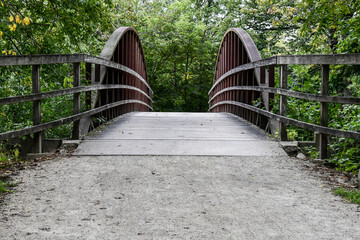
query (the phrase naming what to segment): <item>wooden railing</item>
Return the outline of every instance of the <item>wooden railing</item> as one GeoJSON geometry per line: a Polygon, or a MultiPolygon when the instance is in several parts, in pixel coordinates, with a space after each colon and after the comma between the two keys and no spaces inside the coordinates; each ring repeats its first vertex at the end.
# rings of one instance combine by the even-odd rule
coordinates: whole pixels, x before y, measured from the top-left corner
{"type": "Polygon", "coordinates": [[[99,57],[82,54],[60,55],[3,56],[0,56],[0,67],[9,66],[24,66],[28,65],[32,66],[32,94],[28,95],[8,97],[0,99],[0,105],[21,103],[26,102],[33,102],[33,126],[27,127],[22,129],[0,133],[0,140],[4,140],[32,134],[34,134],[34,146],[33,151],[40,153],[42,150],[42,132],[46,130],[73,122],[72,138],[77,139],[81,136],[85,135],[89,129],[90,117],[100,115],[108,120],[123,114],[133,111],[152,111],[152,91],[147,81],[146,76],[145,60],[143,54],[140,41],[134,29],[130,28],[119,28],[110,38],[99,57]],[[40,92],[40,75],[42,65],[53,64],[65,64],[73,64],[73,88],[57,90],[48,92],[40,92]],[[44,123],[41,122],[40,100],[73,94],[73,114],[67,117],[44,123]],[[84,77],[91,85],[81,86],[81,63],[85,64],[85,72],[84,77]],[[85,102],[81,103],[80,94],[85,92],[85,102]],[[81,112],[81,105],[86,105],[92,107],[81,112]]]}
{"type": "Polygon", "coordinates": [[[312,131],[320,133],[319,151],[321,160],[327,158],[328,135],[346,138],[360,139],[360,132],[347,131],[329,128],[328,125],[328,103],[351,104],[360,105],[360,98],[352,97],[328,96],[329,78],[329,65],[360,65],[360,54],[328,55],[310,55],[278,56],[260,60],[251,61],[251,55],[258,51],[253,42],[244,30],[240,29],[230,29],[226,35],[220,48],[215,76],[214,83],[209,93],[209,111],[216,112],[228,112],[239,116],[263,128],[271,129],[272,132],[279,131],[280,140],[287,141],[287,133],[286,124],[295,126],[312,131]],[[321,94],[319,95],[292,91],[288,89],[287,85],[288,75],[288,65],[321,65],[321,94]],[[305,122],[293,119],[287,117],[287,97],[291,97],[320,102],[320,125],[305,122]],[[271,112],[272,107],[270,100],[274,97],[274,93],[280,95],[280,107],[279,115],[271,112]],[[279,66],[279,88],[274,88],[275,72],[275,66],[279,66]],[[271,120],[279,121],[279,128],[271,127],[271,120]],[[261,103],[254,107],[253,102],[261,97],[261,103]]]}

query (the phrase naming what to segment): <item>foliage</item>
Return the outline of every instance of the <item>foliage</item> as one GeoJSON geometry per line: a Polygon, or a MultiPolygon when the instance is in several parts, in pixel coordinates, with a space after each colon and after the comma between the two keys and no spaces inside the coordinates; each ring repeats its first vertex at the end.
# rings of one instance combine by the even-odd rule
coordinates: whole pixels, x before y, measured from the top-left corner
{"type": "Polygon", "coordinates": [[[0,193],[3,193],[8,191],[6,188],[6,184],[0,180],[0,193]]]}
{"type": "MultiPolygon", "coordinates": [[[[41,54],[80,53],[99,54],[105,41],[113,30],[121,26],[132,26],[138,31],[145,53],[149,81],[154,91],[154,111],[207,111],[207,92],[211,87],[217,53],[224,33],[230,27],[242,27],[250,33],[263,57],[290,54],[360,53],[360,2],[356,0],[199,0],[85,0],[42,1],[34,0],[18,1],[0,0],[0,51],[1,55],[26,54],[41,54]]],[[[329,93],[335,96],[360,96],[360,66],[331,66],[329,93]]],[[[28,94],[31,92],[31,67],[0,68],[0,97],[28,94]]],[[[331,138],[329,148],[332,154],[332,160],[340,169],[356,172],[359,167],[359,142],[349,139],[331,138]]],[[[289,66],[289,73],[288,85],[291,90],[319,94],[321,78],[319,66],[309,66],[289,66]]],[[[22,128],[32,124],[32,108],[31,103],[0,106],[0,132],[22,128]]],[[[329,126],[334,128],[360,132],[360,110],[358,106],[330,104],[329,126]]],[[[71,65],[41,66],[41,83],[42,91],[61,89],[72,85],[71,65]]],[[[292,98],[288,98],[288,117],[311,123],[319,123],[319,103],[292,98]]],[[[72,112],[71,95],[42,102],[43,123],[67,116],[72,112]]],[[[296,127],[289,127],[289,136],[296,140],[313,140],[313,133],[296,127]]],[[[46,132],[46,137],[69,137],[71,124],[46,132]]],[[[275,98],[273,111],[278,112],[278,98],[275,98]]]]}
{"type": "Polygon", "coordinates": [[[239,1],[220,1],[180,0],[176,1],[165,0],[161,1],[116,1],[117,25],[130,25],[136,27],[142,40],[147,63],[148,78],[155,93],[154,98],[154,111],[207,111],[208,107],[207,101],[208,99],[207,92],[211,87],[217,52],[223,33],[228,27],[223,24],[229,23],[231,11],[239,1]]]}
{"type": "MultiPolygon", "coordinates": [[[[19,1],[9,1],[1,0],[0,13],[0,51],[2,55],[41,54],[83,53],[98,54],[101,50],[105,39],[113,29],[109,11],[113,6],[112,1],[89,0],[85,1],[78,0],[72,1],[39,1],[35,0],[19,1]]],[[[0,72],[0,97],[17,96],[31,93],[31,67],[1,67],[0,72]]],[[[0,132],[23,128],[32,124],[32,107],[30,103],[0,106],[0,132]]],[[[41,67],[41,91],[52,91],[69,87],[72,80],[72,65],[45,65],[41,67]]],[[[59,98],[42,101],[42,123],[68,116],[72,113],[72,100],[71,95],[59,98]]],[[[69,125],[45,132],[46,137],[57,137],[62,138],[70,136],[69,125]]]]}
{"type": "Polygon", "coordinates": [[[0,181],[0,194],[3,193],[9,192],[9,188],[16,187],[18,184],[14,182],[3,182],[1,179],[0,181]]]}
{"type": "Polygon", "coordinates": [[[338,196],[342,196],[343,197],[352,203],[354,203],[360,205],[360,191],[358,190],[348,190],[341,188],[339,188],[334,190],[334,194],[338,196]]]}

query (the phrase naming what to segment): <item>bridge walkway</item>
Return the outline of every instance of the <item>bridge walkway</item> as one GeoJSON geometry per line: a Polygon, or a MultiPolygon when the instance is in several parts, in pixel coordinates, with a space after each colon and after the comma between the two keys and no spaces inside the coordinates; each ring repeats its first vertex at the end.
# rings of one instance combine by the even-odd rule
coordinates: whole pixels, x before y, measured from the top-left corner
{"type": "Polygon", "coordinates": [[[134,112],[119,117],[99,129],[87,137],[80,145],[74,155],[87,155],[91,156],[100,155],[183,155],[206,156],[285,156],[284,151],[278,146],[277,142],[271,140],[256,128],[247,122],[233,115],[225,113],[181,113],[159,112],[134,112]]]}

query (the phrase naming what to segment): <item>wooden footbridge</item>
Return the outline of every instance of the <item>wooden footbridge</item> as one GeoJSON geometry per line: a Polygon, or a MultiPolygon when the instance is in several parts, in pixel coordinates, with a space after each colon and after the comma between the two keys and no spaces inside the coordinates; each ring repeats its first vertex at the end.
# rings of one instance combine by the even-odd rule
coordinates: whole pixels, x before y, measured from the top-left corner
{"type": "Polygon", "coordinates": [[[327,158],[327,140],[329,135],[347,138],[360,139],[360,133],[328,128],[328,103],[349,104],[360,104],[360,98],[332,96],[328,96],[329,74],[329,65],[360,65],[360,54],[330,55],[312,55],[278,56],[262,59],[252,39],[242,28],[229,29],[222,41],[217,59],[213,85],[209,92],[209,113],[194,114],[184,113],[138,113],[152,111],[152,91],[147,78],[144,55],[138,34],[133,28],[125,27],[116,30],[109,39],[99,57],[84,54],[52,55],[0,56],[0,67],[11,66],[32,66],[32,94],[28,95],[7,97],[0,99],[0,105],[33,102],[33,126],[0,134],[0,141],[32,134],[34,139],[33,152],[40,153],[42,149],[42,131],[66,124],[73,123],[72,139],[84,138],[93,127],[93,120],[100,118],[113,123],[105,132],[89,135],[79,149],[78,154],[101,155],[122,154],[155,154],[221,155],[254,154],[263,150],[262,154],[280,154],[265,137],[254,130],[250,123],[270,133],[278,132],[282,141],[287,140],[287,125],[292,125],[320,133],[320,158],[327,158]],[[288,65],[321,65],[321,79],[320,95],[292,91],[287,85],[288,65]],[[73,64],[73,87],[49,92],[40,92],[41,66],[51,64],[73,64]],[[304,99],[321,103],[320,116],[320,125],[300,121],[286,117],[288,97],[304,99]],[[73,95],[73,115],[49,122],[42,122],[41,113],[41,100],[66,95],[73,95]],[[273,100],[276,94],[280,101],[279,111],[274,111],[273,100]],[[276,83],[275,71],[279,71],[279,87],[276,83]]]}

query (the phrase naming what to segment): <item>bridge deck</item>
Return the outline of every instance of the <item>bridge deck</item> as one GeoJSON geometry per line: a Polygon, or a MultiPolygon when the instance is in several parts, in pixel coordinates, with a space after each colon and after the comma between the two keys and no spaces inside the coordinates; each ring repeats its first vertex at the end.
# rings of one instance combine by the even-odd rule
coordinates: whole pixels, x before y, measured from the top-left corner
{"type": "Polygon", "coordinates": [[[0,207],[0,239],[184,239],[348,239],[359,239],[360,231],[357,207],[343,202],[331,193],[331,188],[324,185],[325,183],[302,169],[309,164],[283,155],[276,143],[268,140],[247,124],[231,115],[223,114],[134,113],[117,119],[111,124],[86,140],[79,147],[78,155],[123,154],[195,154],[254,155],[247,156],[74,156],[41,163],[39,167],[21,172],[16,181],[22,182],[15,194],[8,195],[5,207],[0,207]]]}
{"type": "Polygon", "coordinates": [[[211,155],[234,156],[285,156],[283,150],[279,148],[277,143],[270,140],[248,123],[232,115],[224,113],[172,113],[138,112],[128,114],[118,118],[105,127],[87,137],[78,148],[75,155],[211,155]]]}

